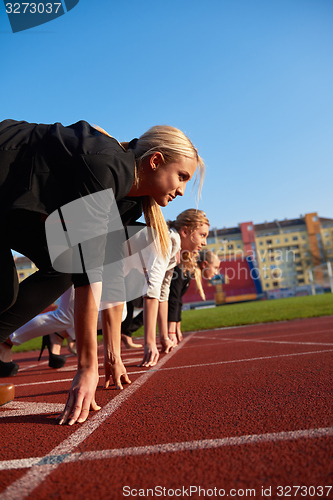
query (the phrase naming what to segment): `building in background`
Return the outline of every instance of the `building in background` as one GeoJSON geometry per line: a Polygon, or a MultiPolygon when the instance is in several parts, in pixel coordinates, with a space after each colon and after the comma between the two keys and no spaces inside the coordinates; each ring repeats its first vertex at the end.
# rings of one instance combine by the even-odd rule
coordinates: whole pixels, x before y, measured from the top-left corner
{"type": "Polygon", "coordinates": [[[207,240],[207,247],[214,250],[222,262],[229,262],[251,257],[254,266],[258,271],[263,291],[297,287],[311,284],[311,270],[328,262],[333,262],[333,219],[320,217],[314,212],[296,219],[285,219],[281,221],[266,222],[261,224],[253,224],[253,222],[245,222],[234,228],[212,229],[207,240]]]}
{"type": "Polygon", "coordinates": [[[30,261],[27,257],[23,256],[14,256],[14,259],[17,271],[18,277],[20,282],[38,270],[34,263],[30,261]]]}
{"type": "MultiPolygon", "coordinates": [[[[224,282],[219,284],[220,290],[208,283],[203,283],[207,300],[217,303],[227,303],[258,299],[264,296],[270,298],[312,293],[311,286],[319,285],[325,289],[333,290],[333,277],[332,273],[333,253],[333,219],[319,217],[315,211],[297,219],[285,219],[281,221],[265,222],[257,225],[252,222],[244,222],[233,228],[212,229],[207,239],[207,249],[213,250],[220,258],[220,272],[224,282]]],[[[19,279],[21,281],[36,271],[36,267],[28,258],[21,256],[14,256],[19,279]]],[[[184,303],[194,303],[202,301],[193,281],[184,297],[184,303]]]]}

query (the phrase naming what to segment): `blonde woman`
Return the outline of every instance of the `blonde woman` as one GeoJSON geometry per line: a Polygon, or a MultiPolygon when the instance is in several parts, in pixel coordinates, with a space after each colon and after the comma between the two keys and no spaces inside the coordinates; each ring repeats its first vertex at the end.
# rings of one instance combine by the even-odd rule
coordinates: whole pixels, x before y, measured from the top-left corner
{"type": "MultiPolygon", "coordinates": [[[[76,288],[75,299],[75,324],[78,358],[78,367],[60,423],[85,422],[91,408],[96,410],[95,393],[98,381],[96,326],[102,290],[105,243],[108,225],[116,213],[125,227],[144,213],[147,225],[153,227],[158,235],[162,255],[166,254],[169,244],[168,231],[159,206],[165,206],[179,195],[183,195],[186,185],[198,167],[199,173],[203,173],[204,165],[192,143],[180,130],[166,126],[152,127],[138,139],[121,144],[102,130],[98,130],[84,121],[65,127],[59,123],[48,125],[6,120],[0,124],[0,195],[1,233],[0,256],[4,270],[0,295],[0,342],[5,342],[9,335],[42,311],[71,286],[72,278],[76,288]],[[76,245],[75,251],[80,254],[83,274],[72,274],[55,270],[49,252],[54,250],[45,236],[45,220],[52,221],[52,215],[57,214],[55,229],[62,226],[64,242],[72,228],[61,212],[72,203],[76,206],[85,204],[85,211],[80,220],[79,229],[92,227],[99,237],[90,240],[84,232],[76,235],[76,241],[86,241],[88,261],[82,259],[80,243],[76,245]],[[19,285],[11,248],[30,258],[40,270],[19,285]]],[[[120,358],[120,329],[123,305],[102,310],[102,320],[110,331],[112,349],[108,354],[115,377],[121,377],[125,371],[120,358]]],[[[10,363],[2,362],[0,368],[3,376],[11,375],[15,368],[10,363]]]]}
{"type": "Polygon", "coordinates": [[[177,220],[168,222],[171,238],[174,243],[170,261],[167,268],[160,267],[160,273],[167,271],[164,280],[167,284],[163,297],[159,299],[158,296],[147,293],[144,297],[144,325],[145,343],[144,356],[141,365],[148,367],[153,366],[158,362],[159,354],[156,343],[156,320],[159,328],[160,339],[163,351],[169,352],[173,346],[173,342],[169,340],[168,331],[168,305],[170,282],[172,288],[172,278],[177,261],[176,256],[178,247],[180,251],[178,262],[181,270],[195,276],[197,284],[203,294],[199,270],[196,261],[199,252],[206,244],[206,240],[209,230],[209,222],[207,216],[203,211],[195,209],[188,209],[178,215],[177,220]]]}

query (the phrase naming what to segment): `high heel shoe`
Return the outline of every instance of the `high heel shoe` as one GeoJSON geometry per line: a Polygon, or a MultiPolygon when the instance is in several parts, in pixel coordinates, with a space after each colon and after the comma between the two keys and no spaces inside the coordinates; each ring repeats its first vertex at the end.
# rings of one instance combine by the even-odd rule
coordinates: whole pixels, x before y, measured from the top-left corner
{"type": "Polygon", "coordinates": [[[124,343],[127,349],[131,349],[131,348],[135,349],[139,349],[143,347],[142,346],[141,344],[135,344],[132,339],[132,338],[124,334],[121,334],[121,339],[124,343]]]}
{"type": "Polygon", "coordinates": [[[51,336],[47,335],[43,336],[43,340],[41,349],[38,361],[40,361],[44,348],[47,347],[49,354],[49,367],[57,369],[58,368],[62,368],[64,365],[66,361],[66,357],[61,355],[53,354],[51,350],[51,344],[50,337],[51,336]]]}

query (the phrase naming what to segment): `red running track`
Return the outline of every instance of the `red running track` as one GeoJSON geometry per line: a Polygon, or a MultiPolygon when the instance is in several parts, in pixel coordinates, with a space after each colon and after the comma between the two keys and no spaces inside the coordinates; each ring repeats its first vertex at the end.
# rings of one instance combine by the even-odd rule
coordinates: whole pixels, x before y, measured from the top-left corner
{"type": "Polygon", "coordinates": [[[35,352],[16,355],[21,368],[15,379],[2,379],[1,382],[15,381],[16,400],[0,408],[1,438],[0,477],[0,499],[97,499],[114,500],[128,498],[333,498],[333,429],[332,392],[333,316],[191,333],[171,354],[161,356],[157,366],[149,370],[137,366],[143,351],[127,350],[122,353],[132,382],[124,391],[104,390],[101,377],[96,400],[103,408],[98,412],[92,412],[87,423],[73,427],[56,425],[55,417],[64,405],[75,368],[75,357],[69,357],[63,370],[48,369],[46,355],[37,364],[35,352]]]}

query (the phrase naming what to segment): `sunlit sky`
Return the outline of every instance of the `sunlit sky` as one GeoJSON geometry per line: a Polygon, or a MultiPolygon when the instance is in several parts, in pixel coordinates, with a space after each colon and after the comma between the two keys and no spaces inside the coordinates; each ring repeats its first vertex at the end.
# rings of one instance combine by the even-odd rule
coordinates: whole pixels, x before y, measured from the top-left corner
{"type": "MultiPolygon", "coordinates": [[[[3,4],[0,5],[1,97],[0,117],[46,123],[60,122],[67,125],[82,119],[101,126],[120,141],[138,137],[152,125],[167,124],[181,128],[190,138],[207,164],[207,172],[199,207],[206,212],[213,228],[232,227],[243,221],[261,222],[289,218],[315,211],[321,216],[333,218],[332,188],[333,182],[333,0],[186,0],[144,1],[80,0],[76,7],[58,19],[33,29],[13,34],[3,4]]],[[[197,205],[195,192],[191,195],[191,181],[183,198],[178,198],[163,210],[166,219],[173,219],[183,210],[197,205]]]]}

